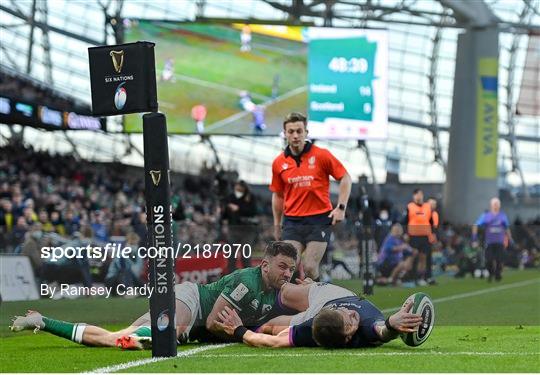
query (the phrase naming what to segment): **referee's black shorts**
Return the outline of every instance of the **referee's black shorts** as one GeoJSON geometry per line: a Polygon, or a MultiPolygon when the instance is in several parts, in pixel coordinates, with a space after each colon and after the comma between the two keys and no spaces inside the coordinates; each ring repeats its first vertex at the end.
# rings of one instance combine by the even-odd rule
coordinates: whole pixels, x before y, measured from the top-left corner
{"type": "Polygon", "coordinates": [[[410,236],[410,238],[409,245],[413,248],[417,249],[420,253],[427,254],[431,251],[431,244],[428,236],[410,236]]]}
{"type": "Polygon", "coordinates": [[[305,246],[309,242],[325,242],[328,244],[330,240],[332,223],[332,218],[327,217],[331,211],[325,213],[311,216],[296,217],[290,216],[285,216],[283,221],[282,240],[293,240],[301,243],[305,246]]]}

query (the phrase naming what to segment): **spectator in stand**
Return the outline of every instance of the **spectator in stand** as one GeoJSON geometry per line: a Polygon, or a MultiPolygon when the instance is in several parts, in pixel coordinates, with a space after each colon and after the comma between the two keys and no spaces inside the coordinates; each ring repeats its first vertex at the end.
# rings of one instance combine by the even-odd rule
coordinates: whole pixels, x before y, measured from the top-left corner
{"type": "Polygon", "coordinates": [[[61,217],[59,212],[55,210],[55,211],[51,212],[51,223],[54,229],[54,232],[60,234],[58,235],[64,236],[66,233],[64,223],[61,217]]]}
{"type": "Polygon", "coordinates": [[[54,227],[50,221],[49,216],[46,210],[42,209],[41,211],[40,209],[38,216],[38,220],[41,225],[44,232],[50,232],[54,231],[54,227]]]}
{"type": "Polygon", "coordinates": [[[147,230],[147,217],[146,212],[142,211],[141,211],[136,214],[135,214],[131,224],[134,231],[138,236],[139,238],[139,246],[145,246],[146,244],[147,230]]]}
{"type": "MultiPolygon", "coordinates": [[[[258,237],[257,233],[258,219],[256,218],[257,208],[255,198],[250,191],[249,187],[245,181],[240,180],[235,183],[233,194],[229,195],[225,203],[225,208],[222,217],[224,228],[226,228],[228,240],[229,244],[235,244],[250,245],[253,250],[258,237]]],[[[228,258],[228,273],[232,272],[237,269],[236,264],[237,259],[233,256],[228,258]]],[[[244,268],[251,266],[250,259],[245,257],[241,254],[239,254],[242,264],[244,268]]]]}
{"type": "Polygon", "coordinates": [[[74,214],[73,209],[72,211],[71,209],[66,211],[64,225],[66,234],[70,236],[79,231],[81,226],[80,223],[80,218],[74,214]]]}
{"type": "MultiPolygon", "coordinates": [[[[55,281],[61,283],[81,283],[86,287],[91,287],[93,283],[92,277],[90,271],[89,259],[87,257],[77,258],[70,258],[64,257],[53,262],[52,260],[45,260],[41,267],[41,277],[44,281],[49,282],[55,281]]],[[[46,246],[72,247],[74,248],[92,246],[96,244],[92,241],[93,235],[91,227],[85,226],[81,228],[81,232],[76,233],[73,240],[67,240],[55,234],[45,234],[41,239],[41,247],[46,246]]]]}
{"type": "Polygon", "coordinates": [[[94,233],[95,238],[100,241],[104,243],[108,241],[108,232],[107,228],[105,224],[105,215],[103,211],[99,210],[91,213],[91,226],[94,233]]]}
{"type": "Polygon", "coordinates": [[[0,199],[6,199],[10,200],[12,196],[10,188],[8,183],[6,182],[5,182],[0,185],[0,199]]]}
{"type": "Polygon", "coordinates": [[[24,207],[22,194],[21,194],[19,190],[16,194],[14,194],[12,200],[11,198],[12,205],[12,209],[15,216],[16,217],[22,216],[24,207]]]}
{"type": "Polygon", "coordinates": [[[24,240],[25,235],[28,230],[28,225],[26,222],[25,218],[23,216],[19,216],[11,234],[11,237],[9,242],[13,249],[17,246],[21,244],[24,240]]]}
{"type": "Polygon", "coordinates": [[[131,232],[126,235],[126,242],[125,247],[130,247],[132,256],[127,258],[118,257],[113,259],[110,264],[105,279],[105,284],[115,290],[118,285],[122,284],[128,287],[137,287],[142,286],[143,282],[142,279],[144,264],[144,259],[137,257],[140,238],[136,233],[131,232]]]}
{"type": "Polygon", "coordinates": [[[41,249],[44,244],[44,238],[41,226],[42,225],[38,222],[31,226],[29,230],[25,234],[24,240],[21,246],[21,250],[20,254],[28,257],[37,278],[41,279],[42,271],[43,260],[41,257],[41,249]]]}
{"type": "Polygon", "coordinates": [[[27,224],[30,225],[38,221],[38,216],[34,210],[33,205],[33,201],[30,199],[26,201],[32,201],[32,204],[30,204],[26,203],[25,207],[23,210],[23,216],[27,224]]]}
{"type": "Polygon", "coordinates": [[[1,202],[0,217],[0,227],[4,233],[10,233],[12,230],[16,222],[16,216],[13,210],[13,205],[10,199],[5,199],[1,202]]]}

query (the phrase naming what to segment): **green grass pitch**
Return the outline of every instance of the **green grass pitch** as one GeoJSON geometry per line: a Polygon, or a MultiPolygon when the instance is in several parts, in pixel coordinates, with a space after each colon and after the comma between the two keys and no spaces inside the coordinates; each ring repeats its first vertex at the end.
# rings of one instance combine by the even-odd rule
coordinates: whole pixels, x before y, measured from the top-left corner
{"type": "MultiPolygon", "coordinates": [[[[273,349],[251,348],[239,343],[219,348],[195,344],[179,347],[179,357],[151,363],[149,351],[129,352],[111,348],[87,348],[43,332],[36,334],[28,332],[13,334],[7,328],[11,315],[23,313],[28,308],[39,310],[45,315],[70,321],[82,321],[114,329],[123,327],[147,309],[147,299],[114,299],[44,300],[29,302],[4,302],[0,307],[0,371],[5,372],[81,372],[95,370],[134,372],[301,372],[305,373],[342,372],[540,372],[540,273],[536,271],[513,271],[507,270],[501,283],[488,283],[484,280],[439,278],[440,285],[420,288],[378,288],[370,299],[387,314],[413,292],[424,291],[435,301],[436,325],[430,338],[424,345],[416,348],[408,347],[399,339],[378,348],[334,350],[303,348],[273,349]]],[[[359,292],[362,282],[355,280],[340,283],[359,292]]]]}
{"type": "MultiPolygon", "coordinates": [[[[240,52],[240,31],[228,25],[210,24],[181,24],[142,22],[134,26],[126,32],[126,41],[148,40],[156,43],[155,54],[158,79],[158,100],[161,112],[166,113],[169,133],[196,133],[195,121],[191,117],[191,107],[204,103],[208,112],[205,122],[208,126],[242,112],[238,104],[238,94],[242,89],[254,94],[253,99],[257,104],[269,102],[271,96],[274,77],[279,76],[279,96],[306,85],[307,52],[304,44],[254,33],[252,42],[253,48],[251,52],[245,53],[240,52]],[[167,58],[174,58],[175,82],[159,82],[160,73],[167,58]]],[[[210,134],[252,134],[250,113],[247,127],[244,121],[233,121],[217,128],[206,130],[210,134]]],[[[125,132],[142,132],[142,122],[137,115],[127,115],[125,119],[125,132]]],[[[267,129],[267,134],[279,134],[282,118],[280,118],[276,129],[267,129]]],[[[274,119],[272,104],[267,106],[267,115],[274,119]]],[[[302,102],[301,108],[289,107],[288,112],[305,108],[307,102],[302,102]]]]}

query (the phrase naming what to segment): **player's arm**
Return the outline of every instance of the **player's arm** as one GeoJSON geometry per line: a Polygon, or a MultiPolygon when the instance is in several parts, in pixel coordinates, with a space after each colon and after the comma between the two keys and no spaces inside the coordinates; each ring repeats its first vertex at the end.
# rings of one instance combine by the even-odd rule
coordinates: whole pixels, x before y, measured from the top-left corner
{"type": "Polygon", "coordinates": [[[279,158],[276,158],[272,164],[272,180],[269,188],[272,193],[272,208],[274,228],[274,236],[275,240],[281,240],[281,224],[284,208],[284,193],[285,185],[281,178],[281,170],[278,162],[279,158]]]}
{"type": "Polygon", "coordinates": [[[289,327],[291,321],[292,315],[282,315],[274,318],[265,323],[257,329],[257,333],[263,333],[273,335],[277,335],[285,329],[289,327]]]}
{"type": "Polygon", "coordinates": [[[349,199],[352,187],[352,180],[349,174],[345,172],[345,174],[341,179],[339,184],[338,205],[342,203],[345,207],[346,206],[349,199]]]}
{"type": "Polygon", "coordinates": [[[288,327],[277,335],[277,336],[260,333],[256,333],[248,330],[244,333],[242,337],[242,341],[248,345],[258,347],[290,347],[289,332],[290,327],[288,327]]]}
{"type": "Polygon", "coordinates": [[[218,324],[219,314],[222,311],[227,309],[235,311],[233,306],[224,298],[220,295],[216,301],[210,313],[207,318],[206,323],[206,329],[216,336],[222,338],[230,338],[233,336],[226,333],[221,325],[218,324]]]}
{"type": "Polygon", "coordinates": [[[247,329],[243,324],[240,318],[235,310],[226,307],[221,311],[218,314],[219,321],[215,323],[220,326],[222,330],[231,336],[233,336],[251,346],[262,347],[290,347],[291,345],[289,339],[289,327],[288,327],[276,336],[260,333],[256,333],[247,329]]]}
{"type": "Polygon", "coordinates": [[[392,252],[397,253],[403,251],[408,247],[406,243],[401,243],[403,244],[398,244],[394,246],[393,245],[392,252]]]}
{"type": "Polygon", "coordinates": [[[284,198],[282,192],[273,192],[272,197],[272,210],[273,214],[274,234],[275,240],[280,240],[281,234],[281,223],[283,215],[284,205],[284,198]]]}
{"type": "Polygon", "coordinates": [[[338,159],[327,150],[323,150],[321,155],[323,159],[323,167],[326,173],[339,181],[339,186],[338,201],[336,207],[329,215],[332,220],[332,225],[334,225],[338,222],[343,221],[345,216],[345,209],[340,209],[339,206],[346,207],[349,199],[352,186],[352,180],[346,169],[338,159]]]}
{"type": "Polygon", "coordinates": [[[471,246],[474,248],[478,247],[478,226],[477,224],[473,224],[471,231],[472,236],[471,237],[472,239],[471,246]]]}
{"type": "Polygon", "coordinates": [[[485,214],[482,214],[473,225],[471,230],[472,238],[472,247],[475,248],[478,246],[478,227],[483,226],[484,222],[485,214]]]}
{"type": "Polygon", "coordinates": [[[506,234],[509,242],[511,245],[514,241],[512,237],[512,236],[510,228],[507,228],[506,230],[506,234]]]}
{"type": "Polygon", "coordinates": [[[343,221],[345,216],[345,209],[341,209],[340,207],[346,207],[348,202],[351,191],[352,185],[352,180],[349,174],[346,172],[340,180],[339,187],[338,202],[336,206],[329,216],[332,218],[332,225],[334,225],[338,222],[343,221]]]}

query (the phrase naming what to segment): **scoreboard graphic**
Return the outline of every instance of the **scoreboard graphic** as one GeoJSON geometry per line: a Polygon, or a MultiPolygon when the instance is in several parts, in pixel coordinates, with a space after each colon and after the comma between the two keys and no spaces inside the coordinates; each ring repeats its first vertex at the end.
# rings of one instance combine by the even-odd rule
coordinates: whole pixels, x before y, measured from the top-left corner
{"type": "Polygon", "coordinates": [[[337,29],[323,28],[308,28],[309,47],[308,58],[308,115],[310,136],[319,139],[383,139],[387,137],[388,125],[387,95],[388,43],[386,31],[380,30],[337,29]]]}

